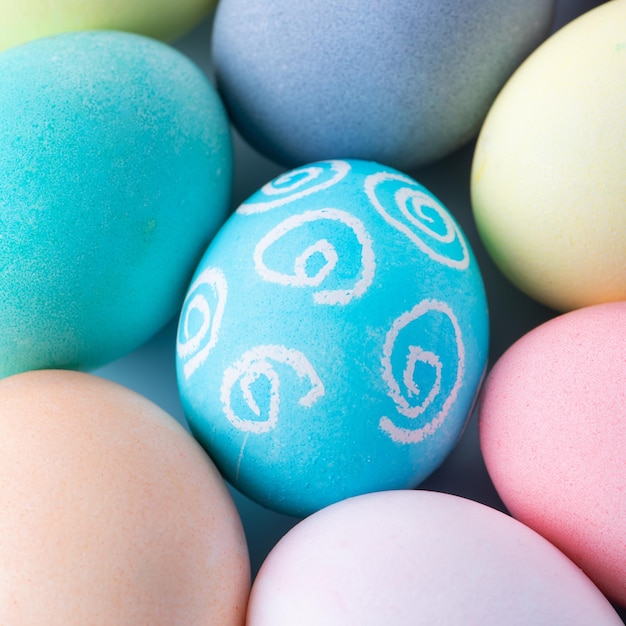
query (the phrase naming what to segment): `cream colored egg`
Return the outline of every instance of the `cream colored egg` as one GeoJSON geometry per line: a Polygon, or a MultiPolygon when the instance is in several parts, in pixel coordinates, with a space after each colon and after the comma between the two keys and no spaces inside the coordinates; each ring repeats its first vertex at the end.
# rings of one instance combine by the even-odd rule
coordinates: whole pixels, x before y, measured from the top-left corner
{"type": "Polygon", "coordinates": [[[4,0],[0,0],[0,51],[34,39],[65,32],[85,30],[118,30],[134,32],[170,42],[180,37],[197,25],[213,11],[217,0],[4,0]]]}
{"type": "Polygon", "coordinates": [[[599,303],[626,299],[626,0],[611,0],[569,23],[545,42],[520,66],[496,99],[484,123],[477,143],[471,178],[472,203],[479,232],[488,251],[503,273],[525,293],[547,306],[563,311],[599,303]]]}
{"type": "Polygon", "coordinates": [[[247,548],[239,516],[227,488],[213,464],[183,427],[148,400],[123,387],[92,375],[63,371],[40,371],[16,375],[0,382],[0,624],[16,626],[62,625],[67,626],[236,626],[244,623],[250,576],[247,548]]]}

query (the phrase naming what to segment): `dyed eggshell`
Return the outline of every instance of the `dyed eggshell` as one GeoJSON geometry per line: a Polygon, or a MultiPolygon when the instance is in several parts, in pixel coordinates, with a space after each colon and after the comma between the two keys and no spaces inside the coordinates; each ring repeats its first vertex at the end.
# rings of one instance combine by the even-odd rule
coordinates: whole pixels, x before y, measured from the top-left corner
{"type": "Polygon", "coordinates": [[[327,158],[353,158],[379,161],[406,171],[447,155],[475,136],[494,97],[515,68],[549,34],[555,1],[535,0],[502,3],[498,0],[398,0],[373,4],[359,0],[319,0],[315,2],[222,0],[216,9],[212,50],[217,82],[237,129],[257,150],[285,166],[292,167],[327,158]]]}
{"type": "Polygon", "coordinates": [[[456,443],[470,413],[487,360],[488,316],[481,274],[463,233],[448,211],[424,187],[398,171],[369,161],[323,161],[286,173],[267,184],[239,207],[209,246],[189,288],[179,322],[177,353],[178,384],[188,424],[228,479],[237,489],[269,508],[301,516],[347,496],[387,488],[402,488],[418,484],[441,463],[456,443]]]}
{"type": "Polygon", "coordinates": [[[2,584],[0,624],[51,624],[80,625],[147,624],[243,626],[250,585],[250,570],[247,547],[239,515],[225,483],[204,451],[179,423],[143,397],[119,385],[85,373],[49,370],[19,374],[0,381],[0,556],[2,584]]]}
{"type": "Polygon", "coordinates": [[[500,496],[513,515],[542,534],[572,558],[611,599],[626,607],[626,344],[624,340],[626,325],[626,302],[590,306],[559,316],[530,331],[506,351],[491,371],[483,391],[480,412],[480,440],[486,466],[500,496]]]}
{"type": "Polygon", "coordinates": [[[61,35],[28,43],[0,54],[0,318],[0,377],[31,369],[52,368],[93,368],[130,352],[153,335],[179,311],[187,284],[209,241],[227,215],[232,177],[232,152],[229,123],[219,97],[203,73],[183,55],[166,45],[138,35],[109,32],[91,32],[61,35]]]}
{"type": "Polygon", "coordinates": [[[177,39],[197,25],[213,11],[217,0],[142,0],[129,1],[122,0],[31,0],[2,0],[2,19],[0,23],[0,51],[43,37],[67,32],[91,30],[110,30],[129,31],[168,41],[177,39]]]}
{"type": "Polygon", "coordinates": [[[494,262],[515,285],[531,297],[560,312],[626,298],[626,126],[624,114],[626,107],[626,0],[607,2],[575,19],[553,35],[521,65],[496,99],[481,130],[474,157],[471,181],[472,202],[479,233],[494,262]]]}
{"type": "Polygon", "coordinates": [[[277,543],[263,564],[255,580],[249,602],[247,626],[327,625],[342,626],[346,624],[410,626],[455,626],[459,624],[552,626],[556,624],[617,626],[623,624],[611,605],[581,570],[541,536],[505,514],[473,501],[446,494],[422,491],[399,491],[370,494],[351,498],[327,508],[300,522],[277,543]]]}

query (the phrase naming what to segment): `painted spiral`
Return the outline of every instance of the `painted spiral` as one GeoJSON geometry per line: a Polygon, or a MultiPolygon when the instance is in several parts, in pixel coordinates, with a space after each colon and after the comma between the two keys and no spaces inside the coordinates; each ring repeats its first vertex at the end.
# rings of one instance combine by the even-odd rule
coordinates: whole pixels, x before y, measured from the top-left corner
{"type": "Polygon", "coordinates": [[[282,221],[265,235],[254,249],[254,260],[256,271],[264,280],[286,286],[301,288],[317,288],[330,281],[331,275],[335,272],[334,288],[318,289],[312,296],[317,304],[344,305],[354,298],[362,297],[373,281],[376,264],[371,238],[362,222],[350,213],[338,209],[326,208],[293,215],[282,221]],[[279,246],[279,259],[292,258],[294,267],[277,269],[268,262],[269,253],[275,246],[279,246]],[[342,250],[351,252],[352,259],[343,259],[330,239],[334,238],[338,242],[342,242],[342,250]],[[301,251],[297,248],[303,238],[314,240],[301,251]],[[317,256],[320,262],[317,268],[308,269],[317,256]],[[346,271],[338,272],[337,268],[341,262],[346,271]],[[294,237],[293,242],[286,241],[289,235],[294,237]],[[322,231],[326,236],[321,236],[322,231]]]}
{"type": "Polygon", "coordinates": [[[182,364],[184,376],[187,380],[202,364],[218,341],[219,331],[225,308],[227,295],[227,281],[222,271],[214,267],[208,267],[202,271],[189,288],[182,310],[179,325],[177,339],[177,354],[182,364]]]}
{"type": "Polygon", "coordinates": [[[373,205],[386,222],[408,237],[420,250],[435,261],[452,268],[463,270],[468,268],[470,260],[468,247],[462,232],[446,208],[411,178],[397,173],[384,171],[368,176],[365,181],[365,191],[373,205]]]}
{"type": "Polygon", "coordinates": [[[388,395],[395,404],[396,415],[393,419],[384,415],[378,425],[393,441],[404,444],[417,443],[435,432],[442,424],[456,400],[464,378],[465,350],[458,321],[450,307],[444,302],[427,299],[396,318],[386,336],[381,364],[388,395]],[[414,345],[415,336],[435,345],[423,346],[414,345]]]}
{"type": "Polygon", "coordinates": [[[341,181],[350,172],[350,164],[344,161],[321,161],[311,165],[286,172],[263,186],[256,194],[237,209],[237,213],[246,215],[264,212],[289,203],[331,187],[341,181]]]}
{"type": "Polygon", "coordinates": [[[220,394],[224,412],[227,418],[234,427],[241,431],[258,434],[268,432],[277,426],[281,407],[281,376],[275,364],[282,364],[292,371],[309,387],[309,391],[297,400],[298,404],[303,407],[311,407],[326,391],[319,376],[305,355],[299,351],[279,345],[261,345],[246,351],[242,357],[225,371],[220,394]],[[254,385],[265,378],[265,392],[261,399],[255,393],[254,385]],[[239,397],[235,402],[233,397],[236,392],[239,397]],[[248,414],[243,417],[241,408],[248,414]],[[261,407],[265,407],[265,415],[261,407]]]}

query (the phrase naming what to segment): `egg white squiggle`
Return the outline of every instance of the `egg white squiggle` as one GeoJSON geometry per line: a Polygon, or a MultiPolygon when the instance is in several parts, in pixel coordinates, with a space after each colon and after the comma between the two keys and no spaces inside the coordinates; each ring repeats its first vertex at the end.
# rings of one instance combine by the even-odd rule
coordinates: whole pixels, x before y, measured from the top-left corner
{"type": "Polygon", "coordinates": [[[419,420],[421,426],[414,428],[400,426],[389,417],[383,416],[379,423],[380,428],[395,442],[405,444],[417,443],[435,432],[442,424],[457,398],[464,376],[465,350],[459,325],[456,317],[450,307],[444,302],[427,299],[419,303],[409,311],[404,313],[395,320],[386,336],[382,355],[383,378],[388,388],[388,395],[395,403],[397,413],[409,420],[419,420]],[[453,333],[453,340],[456,350],[447,363],[443,362],[440,355],[426,347],[410,345],[405,358],[405,364],[401,380],[405,390],[400,388],[400,383],[394,374],[392,361],[398,358],[397,353],[400,335],[406,329],[410,330],[414,324],[427,327],[434,322],[453,333]],[[422,390],[416,380],[415,369],[418,364],[431,367],[434,375],[429,389],[422,390]],[[424,415],[436,404],[441,405],[437,411],[424,422],[424,415]],[[449,323],[441,326],[440,322],[443,314],[449,323]],[[447,393],[445,398],[441,397],[442,393],[447,393]]]}
{"type": "Polygon", "coordinates": [[[202,272],[191,285],[182,308],[177,338],[177,355],[184,362],[183,371],[187,380],[205,360],[218,341],[218,334],[224,312],[228,290],[226,278],[220,269],[213,267],[209,267],[202,272]],[[190,317],[200,315],[202,321],[195,332],[191,335],[190,326],[190,317]]]}
{"type": "Polygon", "coordinates": [[[245,215],[265,212],[328,188],[336,184],[344,178],[350,170],[350,164],[344,161],[322,161],[306,167],[296,169],[285,173],[263,186],[258,193],[239,207],[236,212],[245,215]],[[265,200],[257,199],[264,196],[269,198],[265,200]]]}
{"type": "Polygon", "coordinates": [[[261,345],[246,351],[240,359],[224,372],[220,395],[225,415],[232,425],[239,430],[256,434],[268,432],[274,428],[278,422],[281,404],[281,380],[273,362],[281,363],[289,367],[300,379],[308,382],[310,389],[305,395],[298,399],[298,404],[308,409],[325,393],[324,385],[304,353],[278,345],[261,345]],[[268,412],[266,418],[261,420],[261,409],[253,393],[253,384],[263,376],[269,383],[268,412]],[[237,383],[244,403],[256,418],[248,419],[237,414],[232,405],[232,393],[237,383]]]}
{"type": "Polygon", "coordinates": [[[406,235],[419,249],[435,261],[452,268],[463,270],[469,266],[470,258],[467,244],[464,236],[455,222],[443,206],[432,197],[420,189],[411,178],[391,172],[380,172],[367,177],[365,183],[365,191],[373,205],[387,223],[406,235]],[[390,206],[384,206],[376,189],[385,184],[400,184],[400,188],[394,193],[394,203],[390,206]],[[436,231],[435,226],[440,226],[443,232],[436,231]]]}
{"type": "Polygon", "coordinates": [[[323,289],[314,293],[313,298],[317,304],[344,305],[354,298],[361,297],[371,285],[375,272],[376,264],[371,238],[362,222],[350,213],[335,208],[326,208],[293,215],[281,222],[265,235],[257,245],[254,252],[255,267],[260,276],[267,281],[291,287],[319,287],[322,283],[335,269],[340,260],[334,245],[324,237],[304,249],[295,259],[292,275],[269,268],[264,259],[265,252],[287,233],[306,224],[315,223],[325,220],[330,223],[339,222],[350,229],[360,250],[360,265],[359,274],[349,288],[335,289],[323,289]],[[321,254],[325,263],[312,275],[307,274],[307,262],[314,254],[321,254]]]}

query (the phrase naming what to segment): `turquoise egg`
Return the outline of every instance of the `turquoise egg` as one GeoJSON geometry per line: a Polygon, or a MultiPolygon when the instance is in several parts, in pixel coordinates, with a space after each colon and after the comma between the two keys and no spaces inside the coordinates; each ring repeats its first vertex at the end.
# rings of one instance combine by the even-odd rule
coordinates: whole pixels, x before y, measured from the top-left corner
{"type": "Polygon", "coordinates": [[[178,313],[190,278],[210,240],[225,219],[229,206],[232,178],[232,150],[229,123],[220,99],[205,75],[190,60],[167,45],[139,35],[96,31],[55,36],[19,46],[0,54],[0,362],[0,378],[30,369],[51,368],[91,369],[121,356],[142,344],[178,313]]]}
{"type": "Polygon", "coordinates": [[[427,189],[397,170],[367,161],[321,161],[285,173],[260,189],[236,210],[209,245],[190,285],[180,316],[177,340],[177,372],[180,395],[191,430],[218,465],[228,481],[247,496],[276,511],[303,516],[346,497],[378,490],[415,487],[440,465],[456,443],[470,415],[486,365],[488,346],[488,312],[481,274],[464,233],[449,212],[427,189]]]}

